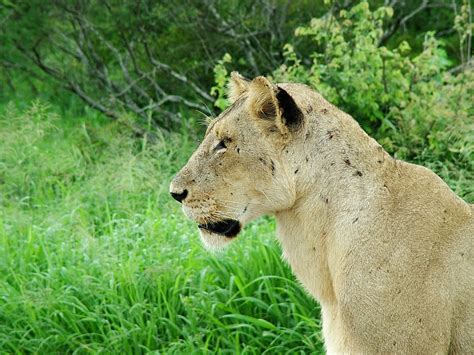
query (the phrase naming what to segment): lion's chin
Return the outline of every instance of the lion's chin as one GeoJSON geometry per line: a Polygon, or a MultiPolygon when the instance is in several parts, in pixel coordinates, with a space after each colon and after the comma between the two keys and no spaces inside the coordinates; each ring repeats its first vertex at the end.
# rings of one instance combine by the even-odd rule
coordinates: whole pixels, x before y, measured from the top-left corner
{"type": "Polygon", "coordinates": [[[207,250],[214,251],[218,251],[222,250],[228,246],[234,239],[232,238],[228,238],[224,236],[209,232],[205,230],[200,229],[200,236],[204,246],[207,250]]]}

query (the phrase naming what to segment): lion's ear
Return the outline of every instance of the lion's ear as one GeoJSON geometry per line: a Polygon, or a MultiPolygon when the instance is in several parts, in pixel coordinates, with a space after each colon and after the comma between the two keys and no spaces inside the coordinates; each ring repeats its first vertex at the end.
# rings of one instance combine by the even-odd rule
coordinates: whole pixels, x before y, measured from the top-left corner
{"type": "Polygon", "coordinates": [[[279,119],[280,114],[275,87],[271,84],[269,80],[262,76],[259,76],[252,80],[249,86],[248,108],[251,114],[257,118],[268,120],[279,119]]]}
{"type": "Polygon", "coordinates": [[[251,115],[261,120],[261,122],[265,122],[269,129],[273,131],[272,127],[276,127],[281,134],[285,136],[303,123],[303,115],[295,101],[288,92],[281,87],[273,85],[269,80],[260,75],[250,82],[248,90],[248,108],[251,115]]]}
{"type": "Polygon", "coordinates": [[[259,76],[252,80],[249,87],[248,100],[247,99],[249,113],[257,119],[267,132],[279,132],[283,137],[287,136],[289,132],[288,127],[285,126],[282,114],[283,112],[278,100],[278,95],[279,89],[263,76],[259,76]]]}
{"type": "Polygon", "coordinates": [[[231,73],[231,79],[228,86],[228,96],[230,104],[234,103],[240,95],[247,91],[249,86],[249,80],[244,77],[237,72],[235,71],[231,73]]]}

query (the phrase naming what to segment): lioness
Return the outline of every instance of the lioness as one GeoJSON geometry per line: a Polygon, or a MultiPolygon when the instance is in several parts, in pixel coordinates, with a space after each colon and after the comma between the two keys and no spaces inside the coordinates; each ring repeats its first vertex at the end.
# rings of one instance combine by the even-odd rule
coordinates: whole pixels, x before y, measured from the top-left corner
{"type": "Polygon", "coordinates": [[[419,354],[474,353],[474,208],[455,195],[438,176],[426,168],[394,159],[373,139],[364,132],[353,118],[332,105],[316,92],[301,84],[273,84],[261,76],[249,81],[233,72],[229,94],[232,105],[209,125],[204,140],[172,182],[170,188],[171,195],[183,205],[184,212],[198,224],[202,240],[208,248],[220,248],[233,240],[247,222],[265,214],[275,214],[284,256],[303,285],[321,304],[325,345],[328,353],[394,353],[419,354]]]}

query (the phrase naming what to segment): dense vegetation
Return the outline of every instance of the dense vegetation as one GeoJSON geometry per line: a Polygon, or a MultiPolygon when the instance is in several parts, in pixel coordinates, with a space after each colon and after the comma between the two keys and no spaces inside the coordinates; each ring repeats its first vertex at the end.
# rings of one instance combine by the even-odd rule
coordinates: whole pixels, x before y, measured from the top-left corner
{"type": "Polygon", "coordinates": [[[464,199],[474,203],[474,79],[471,56],[471,9],[467,1],[394,1],[370,1],[293,1],[289,2],[205,1],[151,2],[145,1],[0,1],[0,284],[0,353],[145,353],[151,351],[178,353],[204,352],[239,353],[322,353],[318,305],[302,290],[281,258],[271,217],[252,223],[228,251],[215,255],[202,250],[195,225],[184,218],[178,205],[168,198],[168,182],[199,142],[204,115],[213,115],[227,105],[224,93],[229,71],[237,69],[249,77],[262,73],[280,81],[301,81],[314,87],[335,104],[349,112],[395,156],[425,165],[437,172],[464,199]]]}
{"type": "MultiPolygon", "coordinates": [[[[289,48],[295,48],[303,65],[311,62],[315,51],[325,51],[324,42],[339,44],[341,36],[353,35],[346,30],[356,25],[343,16],[361,1],[343,0],[244,1],[182,0],[177,1],[121,0],[58,0],[45,2],[41,0],[1,0],[0,5],[0,70],[7,93],[24,92],[26,85],[34,93],[43,94],[44,90],[49,100],[54,99],[56,93],[71,92],[85,103],[115,120],[128,120],[138,131],[151,124],[157,127],[174,128],[180,124],[180,116],[196,110],[209,114],[215,113],[209,89],[213,82],[213,67],[228,52],[234,60],[232,67],[251,77],[262,74],[269,75],[288,58],[289,48]],[[313,18],[320,18],[327,26],[318,29],[321,43],[317,46],[300,31],[294,36],[297,26],[306,26],[313,18]],[[344,28],[338,36],[333,25],[341,22],[344,28]]],[[[462,66],[470,61],[471,41],[470,7],[467,0],[422,0],[416,1],[394,0],[374,0],[369,2],[374,10],[382,5],[390,5],[394,9],[377,11],[377,22],[383,21],[383,28],[373,34],[378,47],[394,48],[404,41],[413,49],[410,56],[422,52],[425,33],[432,31],[447,53],[442,68],[462,66]],[[392,16],[381,16],[388,11],[392,12],[392,16]]],[[[357,19],[362,19],[366,12],[359,6],[357,19]]],[[[366,28],[371,21],[363,21],[366,28]]]]}

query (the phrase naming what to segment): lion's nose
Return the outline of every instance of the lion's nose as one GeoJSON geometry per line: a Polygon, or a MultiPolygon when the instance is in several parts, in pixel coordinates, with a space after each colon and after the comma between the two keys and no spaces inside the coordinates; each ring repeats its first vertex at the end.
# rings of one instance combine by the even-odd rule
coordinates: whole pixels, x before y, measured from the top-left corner
{"type": "Polygon", "coordinates": [[[171,196],[176,200],[181,203],[185,199],[188,194],[188,190],[185,189],[181,192],[170,191],[171,196]]]}

